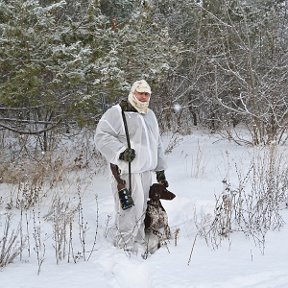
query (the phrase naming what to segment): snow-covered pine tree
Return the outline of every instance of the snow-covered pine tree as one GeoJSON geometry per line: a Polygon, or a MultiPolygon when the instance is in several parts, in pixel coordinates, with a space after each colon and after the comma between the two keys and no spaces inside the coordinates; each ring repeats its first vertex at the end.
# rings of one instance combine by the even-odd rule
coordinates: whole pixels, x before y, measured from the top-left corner
{"type": "Polygon", "coordinates": [[[32,132],[51,128],[54,124],[74,122],[83,125],[89,120],[94,121],[104,108],[103,103],[112,103],[127,94],[130,84],[137,79],[145,78],[154,85],[161,81],[161,77],[172,67],[171,62],[175,57],[177,51],[171,43],[166,28],[157,24],[152,7],[135,1],[123,1],[123,6],[128,5],[130,9],[121,11],[120,16],[111,15],[99,0],[79,1],[73,4],[60,1],[47,4],[47,1],[30,1],[14,0],[8,3],[1,0],[1,47],[0,51],[1,67],[1,111],[9,114],[9,124],[2,116],[1,125],[19,132],[32,132]],[[31,123],[37,126],[32,128],[31,123]],[[12,117],[12,111],[16,111],[12,117]]]}
{"type": "Polygon", "coordinates": [[[1,80],[0,84],[1,110],[7,117],[1,119],[1,126],[23,133],[36,133],[50,128],[66,121],[75,109],[75,97],[82,92],[80,88],[83,77],[82,68],[85,63],[85,56],[91,52],[83,49],[78,41],[66,45],[60,35],[64,33],[63,20],[58,17],[59,13],[65,6],[65,1],[59,1],[47,6],[40,6],[39,1],[32,1],[12,0],[8,4],[4,1],[0,2],[1,9],[0,44],[0,72],[1,80]]]}

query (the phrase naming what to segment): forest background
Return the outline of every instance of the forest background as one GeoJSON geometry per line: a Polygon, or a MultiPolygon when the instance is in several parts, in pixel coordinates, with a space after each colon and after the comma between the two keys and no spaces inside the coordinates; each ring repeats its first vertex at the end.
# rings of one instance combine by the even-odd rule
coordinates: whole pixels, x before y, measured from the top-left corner
{"type": "Polygon", "coordinates": [[[56,138],[80,128],[94,129],[100,117],[107,108],[127,96],[131,83],[144,77],[152,86],[153,94],[151,105],[159,118],[162,131],[172,131],[187,134],[196,126],[208,127],[213,132],[219,131],[239,142],[244,142],[231,134],[233,128],[241,124],[250,131],[249,143],[254,145],[286,142],[285,133],[288,119],[287,98],[287,64],[288,58],[287,1],[273,0],[242,1],[238,0],[198,1],[185,0],[145,1],[118,0],[68,1],[51,1],[47,0],[33,1],[14,0],[10,1],[0,0],[0,110],[1,146],[5,145],[5,135],[10,131],[20,136],[23,141],[32,134],[40,150],[44,151],[53,150],[57,144],[56,138]]]}

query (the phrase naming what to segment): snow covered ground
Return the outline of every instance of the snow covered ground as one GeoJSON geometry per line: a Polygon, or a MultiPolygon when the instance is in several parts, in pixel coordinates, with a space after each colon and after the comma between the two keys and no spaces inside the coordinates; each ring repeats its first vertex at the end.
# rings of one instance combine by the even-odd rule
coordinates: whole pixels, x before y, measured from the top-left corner
{"type": "MultiPolygon", "coordinates": [[[[205,217],[212,215],[216,204],[216,199],[223,191],[222,180],[226,179],[235,188],[239,183],[239,174],[246,175],[251,163],[255,162],[264,149],[241,146],[207,133],[197,131],[190,136],[183,137],[167,155],[169,167],[166,174],[170,185],[168,189],[178,196],[172,201],[162,201],[167,212],[172,233],[179,229],[177,238],[173,239],[145,261],[140,255],[129,256],[112,246],[108,227],[112,224],[113,201],[110,189],[110,175],[108,170],[96,174],[94,169],[74,171],[73,178],[60,182],[56,187],[44,189],[41,201],[23,215],[22,227],[30,231],[30,257],[27,246],[23,252],[21,258],[17,257],[14,262],[1,270],[0,275],[1,287],[10,288],[71,288],[75,287],[126,288],[171,288],[284,288],[288,288],[288,250],[286,246],[288,235],[288,226],[284,225],[280,230],[270,231],[265,235],[265,244],[260,242],[239,232],[234,232],[220,243],[218,249],[213,248],[198,232],[198,228],[205,224],[205,217]],[[65,258],[56,265],[55,248],[55,236],[53,232],[53,221],[47,216],[52,204],[52,196],[59,195],[62,202],[69,203],[66,213],[81,202],[82,212],[76,215],[73,225],[73,255],[79,255],[75,264],[71,255],[68,263],[69,248],[67,246],[65,258]],[[83,242],[79,241],[79,223],[83,224],[82,229],[85,239],[85,258],[83,254],[83,242]],[[37,261],[37,249],[40,253],[37,261]],[[37,238],[39,244],[36,248],[37,238]]],[[[2,234],[7,213],[13,213],[12,223],[19,224],[20,212],[14,207],[9,210],[5,209],[5,203],[9,202],[11,191],[16,191],[16,187],[0,184],[1,193],[0,230],[2,234]]],[[[287,147],[278,147],[282,159],[287,159],[287,147]]],[[[284,205],[280,212],[286,224],[288,220],[288,212],[284,205]]],[[[171,137],[164,137],[164,144],[168,148],[171,137]]],[[[67,244],[69,241],[69,232],[67,232],[67,244]]]]}

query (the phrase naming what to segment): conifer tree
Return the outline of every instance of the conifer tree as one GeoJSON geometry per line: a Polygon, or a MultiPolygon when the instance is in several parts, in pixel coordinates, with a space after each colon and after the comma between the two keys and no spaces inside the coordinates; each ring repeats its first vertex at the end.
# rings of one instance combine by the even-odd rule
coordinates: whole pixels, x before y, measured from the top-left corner
{"type": "MultiPolygon", "coordinates": [[[[2,109],[10,119],[8,127],[14,131],[31,133],[49,129],[58,123],[62,123],[69,113],[74,109],[75,99],[79,93],[78,86],[82,78],[81,66],[88,52],[82,49],[78,41],[65,46],[60,36],[66,31],[59,23],[61,19],[57,19],[57,14],[66,5],[63,0],[45,7],[40,6],[38,1],[29,1],[15,0],[8,3],[1,1],[1,23],[0,68],[1,72],[0,95],[2,109]],[[38,126],[33,128],[32,124],[38,126]]],[[[3,117],[1,123],[3,124],[3,117]]]]}

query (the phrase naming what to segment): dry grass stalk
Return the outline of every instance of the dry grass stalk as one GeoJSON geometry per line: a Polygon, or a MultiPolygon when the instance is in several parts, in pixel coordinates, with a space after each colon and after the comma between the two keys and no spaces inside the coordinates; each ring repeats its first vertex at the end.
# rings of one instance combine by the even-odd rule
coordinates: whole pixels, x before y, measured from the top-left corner
{"type": "Polygon", "coordinates": [[[25,239],[21,239],[19,224],[17,229],[11,231],[12,220],[11,219],[11,214],[7,214],[3,232],[3,235],[1,239],[0,237],[0,267],[4,267],[13,262],[16,257],[20,255],[25,246],[25,239]]]}
{"type": "Polygon", "coordinates": [[[223,181],[224,187],[222,194],[217,198],[213,218],[210,222],[209,229],[198,229],[204,236],[212,246],[217,248],[221,243],[222,239],[229,238],[232,231],[241,231],[246,235],[252,237],[263,253],[265,249],[265,239],[267,232],[271,230],[280,229],[284,224],[280,211],[283,208],[287,207],[288,191],[288,185],[287,176],[288,170],[287,163],[283,163],[283,158],[276,155],[275,147],[271,147],[267,153],[257,155],[251,164],[244,178],[235,164],[239,180],[238,187],[232,188],[232,185],[226,180],[223,181]]]}

